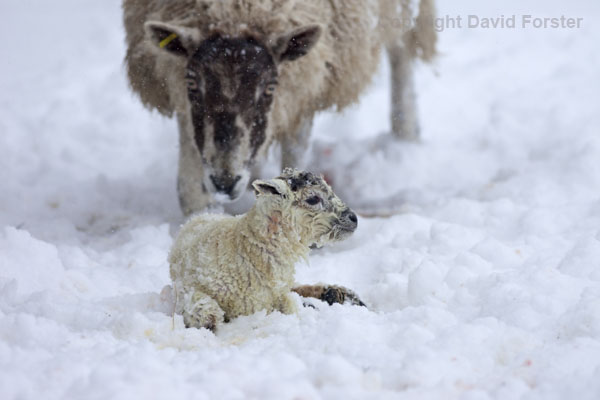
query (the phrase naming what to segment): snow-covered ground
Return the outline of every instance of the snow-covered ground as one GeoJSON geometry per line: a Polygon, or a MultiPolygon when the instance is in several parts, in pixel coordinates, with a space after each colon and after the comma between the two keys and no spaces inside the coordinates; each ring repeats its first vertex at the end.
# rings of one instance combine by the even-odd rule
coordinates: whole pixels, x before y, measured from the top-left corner
{"type": "Polygon", "coordinates": [[[217,333],[183,328],[181,318],[172,319],[159,293],[169,281],[166,257],[181,220],[175,190],[177,139],[175,123],[145,111],[128,90],[122,64],[124,49],[119,0],[1,0],[0,5],[0,311],[0,399],[341,399],[600,399],[600,15],[598,1],[439,1],[440,15],[512,16],[584,17],[582,29],[448,29],[441,33],[441,55],[433,68],[421,67],[417,76],[423,140],[418,144],[397,144],[388,138],[388,79],[385,65],[361,104],[339,116],[322,114],[315,125],[313,165],[327,173],[341,197],[363,212],[357,233],[344,243],[312,253],[310,265],[298,264],[297,281],[307,283],[322,281],[343,284],[357,291],[370,308],[337,306],[303,309],[295,316],[262,313],[236,319],[217,333]]]}

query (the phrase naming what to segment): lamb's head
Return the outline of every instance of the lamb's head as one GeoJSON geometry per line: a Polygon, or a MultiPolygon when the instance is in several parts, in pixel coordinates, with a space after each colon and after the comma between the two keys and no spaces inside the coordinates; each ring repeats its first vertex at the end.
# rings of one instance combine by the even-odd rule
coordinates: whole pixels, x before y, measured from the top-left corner
{"type": "Polygon", "coordinates": [[[321,176],[308,172],[286,168],[280,176],[268,181],[258,180],[253,182],[253,186],[257,195],[257,205],[261,206],[261,202],[265,203],[263,207],[280,210],[283,218],[289,218],[291,224],[303,243],[320,246],[328,242],[343,240],[355,231],[358,222],[356,214],[346,205],[339,198],[321,176]]]}
{"type": "Polygon", "coordinates": [[[280,63],[296,60],[306,54],[320,38],[321,28],[316,25],[305,26],[274,37],[266,35],[246,33],[235,36],[228,36],[218,32],[203,35],[199,29],[151,21],[145,24],[147,37],[160,50],[175,57],[184,57],[186,65],[185,75],[180,78],[185,81],[188,89],[181,88],[181,95],[187,98],[189,116],[194,134],[194,141],[202,157],[204,172],[204,186],[210,193],[221,194],[221,200],[236,200],[247,186],[250,175],[249,171],[257,156],[264,150],[273,134],[269,125],[271,106],[276,95],[280,63]]]}

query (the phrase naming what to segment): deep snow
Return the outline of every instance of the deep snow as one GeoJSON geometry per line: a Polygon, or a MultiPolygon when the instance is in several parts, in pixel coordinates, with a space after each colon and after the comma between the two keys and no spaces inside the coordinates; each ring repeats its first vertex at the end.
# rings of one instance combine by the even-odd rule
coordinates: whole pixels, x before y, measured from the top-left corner
{"type": "Polygon", "coordinates": [[[124,48],[118,0],[3,0],[0,4],[2,51],[0,70],[0,399],[125,399],[140,398],[245,399],[323,399],[335,397],[385,399],[537,399],[600,399],[600,75],[600,5],[593,1],[506,1],[499,3],[439,0],[440,15],[517,15],[585,17],[582,29],[449,29],[441,34],[441,54],[434,68],[420,67],[417,79],[423,138],[420,144],[397,144],[388,137],[388,82],[385,64],[362,103],[339,116],[324,113],[315,124],[312,167],[325,172],[341,197],[363,213],[357,233],[347,241],[311,254],[310,265],[298,264],[297,281],[307,283],[322,281],[345,285],[357,291],[370,307],[337,306],[302,309],[297,317],[262,313],[234,320],[215,335],[205,330],[184,329],[180,316],[173,320],[159,292],[169,282],[166,258],[181,218],[175,192],[177,137],[175,123],[145,111],[127,88],[122,63],[124,48]]]}

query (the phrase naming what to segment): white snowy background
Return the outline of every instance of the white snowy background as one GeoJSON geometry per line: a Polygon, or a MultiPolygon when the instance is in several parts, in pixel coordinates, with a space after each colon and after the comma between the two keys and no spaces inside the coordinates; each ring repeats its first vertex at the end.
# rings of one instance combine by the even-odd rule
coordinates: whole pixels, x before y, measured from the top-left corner
{"type": "Polygon", "coordinates": [[[298,315],[258,314],[234,320],[217,333],[183,327],[180,317],[172,319],[159,294],[169,281],[166,257],[181,221],[175,190],[177,135],[175,123],[148,112],[128,90],[122,62],[125,49],[119,0],[0,0],[0,399],[596,399],[600,398],[600,4],[596,0],[556,1],[438,1],[440,15],[519,15],[584,17],[582,29],[449,29],[440,34],[440,56],[433,67],[420,66],[416,77],[423,137],[419,144],[397,144],[389,139],[388,69],[385,64],[361,104],[340,115],[322,114],[315,124],[312,166],[327,173],[339,195],[364,214],[355,235],[341,244],[312,253],[309,265],[297,265],[297,281],[308,283],[323,281],[346,285],[358,292],[370,308],[338,306],[301,309],[298,315]]]}

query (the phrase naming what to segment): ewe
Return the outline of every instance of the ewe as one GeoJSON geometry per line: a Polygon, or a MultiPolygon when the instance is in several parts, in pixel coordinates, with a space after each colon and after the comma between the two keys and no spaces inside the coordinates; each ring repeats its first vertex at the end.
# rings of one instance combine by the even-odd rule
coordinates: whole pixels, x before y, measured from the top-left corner
{"type": "Polygon", "coordinates": [[[313,117],[317,112],[328,109],[340,110],[356,102],[370,82],[379,64],[381,47],[388,49],[392,76],[392,130],[401,139],[417,139],[418,131],[412,76],[412,65],[417,57],[430,61],[435,53],[436,34],[433,22],[434,11],[433,0],[124,0],[123,5],[127,47],[126,61],[130,85],[147,107],[167,116],[176,115],[179,123],[180,143],[178,190],[182,210],[187,214],[202,210],[210,203],[236,200],[246,190],[254,167],[260,166],[271,143],[282,144],[282,167],[301,167],[303,154],[308,144],[313,117]]]}
{"type": "Polygon", "coordinates": [[[330,303],[347,301],[353,304],[364,305],[352,291],[339,286],[315,285],[294,286],[294,265],[299,259],[307,257],[310,247],[344,239],[357,228],[357,217],[333,192],[329,185],[319,176],[287,168],[280,177],[266,181],[257,180],[252,184],[257,194],[257,201],[253,208],[244,215],[236,217],[220,215],[197,215],[183,226],[170,253],[170,270],[176,302],[175,312],[183,315],[186,327],[203,327],[213,330],[221,323],[241,315],[248,315],[260,310],[277,311],[288,314],[296,312],[296,302],[291,294],[291,290],[305,297],[315,297],[330,303]]]}

